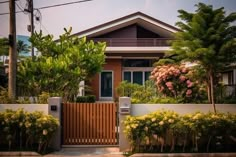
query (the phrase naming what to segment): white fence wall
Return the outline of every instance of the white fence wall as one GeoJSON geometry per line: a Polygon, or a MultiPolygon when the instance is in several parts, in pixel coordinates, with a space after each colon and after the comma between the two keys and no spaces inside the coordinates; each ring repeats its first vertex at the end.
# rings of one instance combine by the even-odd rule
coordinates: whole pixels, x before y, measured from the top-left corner
{"type": "Polygon", "coordinates": [[[41,111],[45,114],[49,114],[48,107],[49,109],[48,104],[0,104],[0,112],[2,112],[6,110],[6,109],[10,109],[15,110],[22,108],[26,111],[31,112],[37,111],[41,111]]]}
{"type": "MultiPolygon", "coordinates": [[[[147,114],[153,112],[157,110],[163,109],[168,110],[172,110],[178,113],[183,115],[184,114],[193,113],[197,111],[202,111],[200,112],[206,113],[210,111],[213,112],[213,108],[211,104],[132,104],[131,107],[131,115],[135,116],[139,116],[147,114]]],[[[216,108],[217,112],[221,112],[228,113],[226,112],[235,113],[236,115],[236,104],[216,104],[216,108]]]]}

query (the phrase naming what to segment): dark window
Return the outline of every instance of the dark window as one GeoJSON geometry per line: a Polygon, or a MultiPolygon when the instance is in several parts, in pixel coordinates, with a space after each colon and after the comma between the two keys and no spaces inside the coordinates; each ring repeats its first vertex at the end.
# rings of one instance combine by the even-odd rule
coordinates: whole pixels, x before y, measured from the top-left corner
{"type": "Polygon", "coordinates": [[[136,83],[142,85],[143,83],[143,72],[133,72],[133,83],[136,83]]]}
{"type": "Polygon", "coordinates": [[[124,59],[122,64],[124,68],[125,67],[151,67],[153,66],[154,60],[144,59],[124,59]]]}
{"type": "Polygon", "coordinates": [[[131,72],[124,72],[124,80],[128,81],[126,82],[131,82],[131,72]]]}
{"type": "Polygon", "coordinates": [[[149,80],[149,79],[151,72],[145,72],[145,81],[149,80]]]}

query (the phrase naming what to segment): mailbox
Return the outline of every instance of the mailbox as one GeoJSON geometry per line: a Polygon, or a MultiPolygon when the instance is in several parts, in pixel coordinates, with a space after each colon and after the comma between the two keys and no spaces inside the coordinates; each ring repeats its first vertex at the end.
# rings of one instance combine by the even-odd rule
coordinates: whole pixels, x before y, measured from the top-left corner
{"type": "Polygon", "coordinates": [[[126,114],[130,114],[130,107],[120,107],[120,114],[124,114],[122,115],[126,114]]]}
{"type": "Polygon", "coordinates": [[[57,106],[55,105],[51,105],[51,111],[57,111],[57,106]]]}
{"type": "Polygon", "coordinates": [[[128,97],[122,97],[119,99],[120,105],[120,114],[124,115],[129,114],[130,114],[131,109],[131,105],[130,98],[128,97]]]}

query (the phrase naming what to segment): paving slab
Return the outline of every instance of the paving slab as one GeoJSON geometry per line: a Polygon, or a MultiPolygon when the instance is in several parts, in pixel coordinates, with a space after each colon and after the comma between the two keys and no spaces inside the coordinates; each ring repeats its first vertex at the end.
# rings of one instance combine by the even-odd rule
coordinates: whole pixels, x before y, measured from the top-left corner
{"type": "Polygon", "coordinates": [[[51,153],[52,154],[44,155],[44,157],[111,157],[124,157],[123,154],[123,152],[119,152],[119,149],[115,147],[106,147],[104,148],[63,148],[59,151],[51,153]]]}
{"type": "Polygon", "coordinates": [[[131,157],[236,157],[236,153],[138,153],[136,154],[129,156],[131,157]]]}

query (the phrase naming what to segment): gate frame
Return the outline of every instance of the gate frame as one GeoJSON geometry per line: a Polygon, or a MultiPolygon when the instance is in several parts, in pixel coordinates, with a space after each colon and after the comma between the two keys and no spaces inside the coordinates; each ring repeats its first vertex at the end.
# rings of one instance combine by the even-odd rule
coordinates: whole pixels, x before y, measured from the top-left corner
{"type": "MultiPolygon", "coordinates": [[[[95,103],[62,103],[61,108],[62,108],[61,113],[61,133],[62,131],[61,138],[61,146],[65,148],[74,147],[105,147],[103,146],[115,147],[119,146],[119,127],[120,129],[119,122],[119,104],[114,102],[99,102],[95,103]],[[93,108],[91,106],[96,105],[111,104],[115,105],[114,108],[111,108],[110,107],[107,109],[106,110],[108,114],[110,113],[109,110],[113,110],[114,109],[114,115],[113,115],[115,119],[114,121],[115,123],[115,129],[113,133],[112,131],[110,135],[114,134],[115,138],[113,139],[105,138],[105,140],[115,140],[115,144],[102,144],[96,143],[98,141],[94,141],[91,138],[92,142],[90,143],[94,143],[96,144],[64,144],[67,143],[63,140],[65,140],[65,132],[64,132],[66,125],[63,123],[66,123],[64,115],[65,110],[65,106],[66,104],[70,104],[79,105],[79,104],[84,105],[90,105],[89,107],[93,108]]],[[[106,120],[107,116],[97,116],[103,118],[105,118],[106,120]]],[[[110,122],[108,123],[113,123],[110,121],[105,121],[105,123],[110,122]]],[[[92,111],[94,111],[99,108],[92,109],[92,111]]],[[[99,140],[104,140],[104,138],[100,138],[102,139],[96,139],[99,140]]],[[[76,141],[79,140],[78,136],[76,140],[76,141]]],[[[102,131],[102,134],[104,134],[104,131],[102,131]]],[[[104,125],[103,128],[104,130],[104,126],[107,126],[107,125],[104,125]]],[[[110,128],[107,130],[111,131],[110,128]]],[[[86,113],[88,113],[87,110],[86,113]]],[[[105,128],[106,130],[107,128],[105,127],[105,128]]],[[[80,109],[83,107],[79,108],[80,109]]],[[[100,108],[103,109],[105,108],[100,108]]],[[[98,113],[101,114],[103,113],[98,113]]],[[[95,119],[97,118],[96,116],[95,119]]],[[[73,129],[76,130],[78,129],[73,129]]],[[[114,142],[109,142],[112,143],[114,142]]],[[[83,110],[85,110],[84,108],[83,110]]],[[[76,112],[78,112],[77,110],[76,112]]],[[[108,116],[110,116],[109,114],[108,116]]],[[[113,127],[112,125],[111,127],[113,127]]],[[[92,133],[94,133],[93,131],[92,133]]],[[[86,138],[85,140],[87,140],[86,138]]],[[[108,141],[107,143],[109,143],[108,141]]]]}

